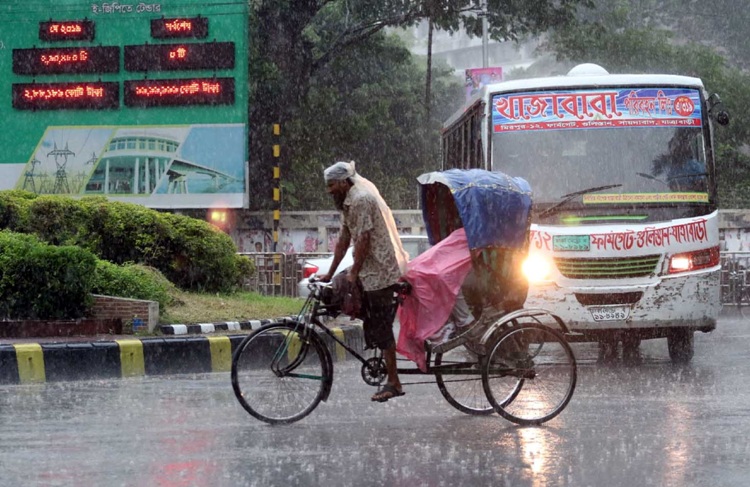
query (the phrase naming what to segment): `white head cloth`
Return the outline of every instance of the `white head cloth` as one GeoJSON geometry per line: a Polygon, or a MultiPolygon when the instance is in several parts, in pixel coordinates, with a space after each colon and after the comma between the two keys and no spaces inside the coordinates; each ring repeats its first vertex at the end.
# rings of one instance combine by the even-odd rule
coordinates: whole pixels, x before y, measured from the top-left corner
{"type": "Polygon", "coordinates": [[[324,170],[324,178],[326,183],[333,181],[345,180],[352,177],[356,174],[354,161],[344,162],[343,160],[332,165],[324,170]]]}

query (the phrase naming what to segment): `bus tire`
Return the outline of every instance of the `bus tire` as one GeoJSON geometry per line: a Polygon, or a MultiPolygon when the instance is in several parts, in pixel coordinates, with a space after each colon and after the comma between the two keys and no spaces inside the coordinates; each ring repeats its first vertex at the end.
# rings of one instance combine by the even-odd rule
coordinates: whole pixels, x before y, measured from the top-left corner
{"type": "Polygon", "coordinates": [[[634,364],[639,362],[640,358],[640,354],[639,350],[641,339],[636,335],[625,333],[622,337],[622,354],[623,362],[626,362],[634,364]]]}
{"type": "Polygon", "coordinates": [[[667,340],[669,355],[673,363],[678,364],[682,364],[690,362],[694,353],[694,334],[693,330],[682,328],[675,328],[670,331],[667,337],[667,340]]]}

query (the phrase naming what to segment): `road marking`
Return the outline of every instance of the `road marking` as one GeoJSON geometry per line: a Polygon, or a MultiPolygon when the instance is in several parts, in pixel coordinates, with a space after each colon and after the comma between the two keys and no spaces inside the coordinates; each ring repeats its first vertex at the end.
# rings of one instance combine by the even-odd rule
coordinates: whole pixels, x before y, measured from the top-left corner
{"type": "MultiPolygon", "coordinates": [[[[344,347],[336,342],[335,349],[336,347],[336,355],[337,361],[342,361],[346,360],[346,351],[344,347]]],[[[331,328],[331,330],[336,337],[343,342],[345,341],[345,335],[343,330],[339,327],[331,328]]]]}
{"type": "Polygon", "coordinates": [[[211,336],[213,337],[208,337],[211,356],[211,367],[213,372],[223,372],[231,370],[231,343],[228,336],[211,336]]]}
{"type": "Polygon", "coordinates": [[[122,340],[115,340],[120,349],[121,373],[122,377],[145,376],[145,365],[143,349],[143,345],[141,341],[136,339],[126,339],[122,340]]]}
{"type": "Polygon", "coordinates": [[[40,344],[32,343],[27,344],[14,344],[16,355],[19,379],[20,383],[41,382],[45,382],[46,378],[43,354],[42,349],[40,344]]]}

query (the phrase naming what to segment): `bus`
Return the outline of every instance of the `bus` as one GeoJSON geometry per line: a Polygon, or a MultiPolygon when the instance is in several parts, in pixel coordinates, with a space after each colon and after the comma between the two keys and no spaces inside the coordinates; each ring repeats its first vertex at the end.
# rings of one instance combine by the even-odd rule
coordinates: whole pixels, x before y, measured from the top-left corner
{"type": "Polygon", "coordinates": [[[714,134],[715,125],[727,125],[729,118],[717,94],[709,96],[700,79],[685,76],[644,74],[630,75],[611,74],[596,64],[578,65],[563,76],[509,81],[486,86],[444,124],[441,143],[443,168],[483,168],[522,177],[530,183],[534,201],[528,256],[523,267],[530,284],[526,307],[546,308],[567,321],[574,339],[599,343],[600,358],[615,357],[621,342],[623,357],[638,357],[641,340],[666,338],[670,359],[677,364],[691,361],[694,351],[694,332],[714,331],[720,307],[720,264],[714,134]]]}

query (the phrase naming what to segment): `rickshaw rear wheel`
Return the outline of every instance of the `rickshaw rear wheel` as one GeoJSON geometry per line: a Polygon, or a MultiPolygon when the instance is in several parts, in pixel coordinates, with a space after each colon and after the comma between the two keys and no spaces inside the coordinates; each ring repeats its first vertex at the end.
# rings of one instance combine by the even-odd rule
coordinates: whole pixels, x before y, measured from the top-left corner
{"type": "Polygon", "coordinates": [[[458,347],[443,353],[437,353],[434,358],[434,366],[450,364],[461,365],[466,374],[445,374],[435,373],[436,383],[442,395],[450,405],[464,413],[472,415],[488,415],[494,413],[494,408],[488,401],[482,385],[481,374],[482,367],[476,355],[463,347],[458,347]]]}
{"type": "Polygon", "coordinates": [[[550,420],[562,412],[572,398],[577,379],[576,361],[573,352],[562,333],[545,325],[537,323],[525,323],[508,329],[501,333],[489,348],[489,352],[483,365],[482,380],[487,399],[497,412],[506,419],[520,425],[538,425],[550,420]],[[509,391],[515,391],[512,399],[508,401],[509,391]]]}

